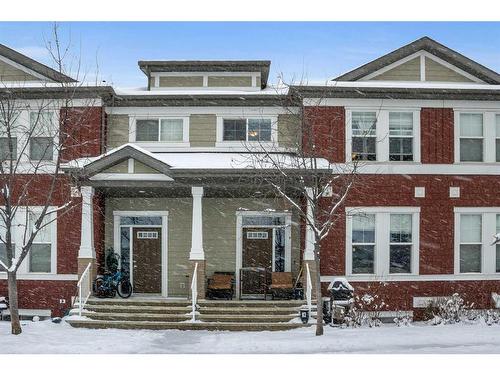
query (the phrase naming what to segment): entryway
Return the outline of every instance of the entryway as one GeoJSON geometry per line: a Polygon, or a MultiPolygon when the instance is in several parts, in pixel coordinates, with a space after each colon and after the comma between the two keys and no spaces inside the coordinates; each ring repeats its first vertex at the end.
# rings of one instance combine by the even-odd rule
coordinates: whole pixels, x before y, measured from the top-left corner
{"type": "Polygon", "coordinates": [[[237,251],[236,294],[241,299],[266,299],[267,288],[270,284],[272,272],[290,272],[291,266],[291,214],[287,213],[238,212],[237,225],[238,236],[237,251]]]}
{"type": "Polygon", "coordinates": [[[146,212],[138,211],[114,211],[114,250],[120,255],[121,269],[128,273],[135,293],[150,294],[155,294],[167,297],[168,284],[167,279],[167,234],[168,212],[164,211],[150,211],[146,212]]]}

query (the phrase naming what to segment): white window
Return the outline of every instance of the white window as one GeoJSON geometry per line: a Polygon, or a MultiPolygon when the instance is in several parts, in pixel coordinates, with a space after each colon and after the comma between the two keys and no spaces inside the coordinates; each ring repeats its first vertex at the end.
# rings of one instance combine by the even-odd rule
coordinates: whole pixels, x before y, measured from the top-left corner
{"type": "Polygon", "coordinates": [[[222,118],[222,142],[272,142],[273,124],[273,119],[269,118],[222,118]]]}
{"type": "Polygon", "coordinates": [[[419,208],[413,207],[366,207],[362,208],[350,208],[346,210],[348,217],[347,223],[346,260],[346,270],[347,274],[360,277],[367,275],[388,276],[402,274],[418,274],[418,258],[419,208]]]}
{"type": "Polygon", "coordinates": [[[460,273],[481,272],[482,246],[482,216],[478,214],[462,214],[460,218],[460,273]]]}
{"type": "MultiPolygon", "coordinates": [[[[41,224],[41,228],[33,241],[29,255],[29,259],[28,272],[37,273],[52,273],[52,227],[55,222],[51,223],[51,216],[45,216],[41,224]]],[[[29,225],[31,230],[34,231],[35,226],[40,214],[33,212],[29,212],[29,225]]]]}
{"type": "Polygon", "coordinates": [[[17,158],[17,138],[15,137],[11,137],[10,140],[10,144],[9,142],[9,138],[7,137],[0,137],[0,163],[1,161],[12,160],[16,160],[17,158]]]}
{"type": "Polygon", "coordinates": [[[390,214],[390,273],[411,273],[412,269],[411,265],[412,261],[412,214],[390,214]]]}
{"type": "Polygon", "coordinates": [[[496,162],[500,162],[500,115],[498,114],[496,115],[495,116],[495,143],[496,155],[495,160],[496,162]]]}
{"type": "Polygon", "coordinates": [[[30,126],[29,147],[29,158],[32,160],[52,160],[54,151],[54,138],[56,126],[55,112],[51,111],[39,111],[35,112],[30,112],[30,126]]]}
{"type": "Polygon", "coordinates": [[[359,160],[383,162],[420,162],[420,109],[414,109],[372,109],[374,110],[352,108],[346,110],[346,127],[347,131],[346,144],[346,160],[359,160]]]}
{"type": "Polygon", "coordinates": [[[500,231],[500,207],[455,207],[455,274],[466,273],[475,273],[492,274],[500,272],[500,246],[491,246],[492,236],[500,231]]]}
{"type": "Polygon", "coordinates": [[[352,274],[373,274],[375,270],[375,214],[360,214],[352,216],[352,274]]]}
{"type": "Polygon", "coordinates": [[[409,112],[389,112],[389,161],[413,161],[413,113],[409,112]]]}
{"type": "Polygon", "coordinates": [[[377,116],[376,112],[352,112],[352,158],[358,160],[377,160],[376,147],[377,140],[376,138],[377,116]]]}
{"type": "Polygon", "coordinates": [[[459,119],[460,123],[460,162],[482,162],[484,159],[483,146],[484,148],[483,127],[483,114],[477,113],[460,113],[459,119]]]}
{"type": "MultiPolygon", "coordinates": [[[[0,244],[0,259],[3,263],[4,264],[8,266],[7,257],[7,251],[6,246],[4,242],[5,241],[6,229],[4,222],[0,218],[0,239],[1,237],[0,244]]],[[[0,264],[0,272],[2,272],[6,271],[0,264]]],[[[15,250],[15,245],[13,242],[13,246],[15,250]]]]}
{"type": "Polygon", "coordinates": [[[141,118],[135,120],[135,138],[133,141],[140,143],[141,142],[152,142],[157,143],[161,142],[174,144],[177,143],[185,143],[189,141],[188,118],[149,118],[139,119],[141,118]]]}

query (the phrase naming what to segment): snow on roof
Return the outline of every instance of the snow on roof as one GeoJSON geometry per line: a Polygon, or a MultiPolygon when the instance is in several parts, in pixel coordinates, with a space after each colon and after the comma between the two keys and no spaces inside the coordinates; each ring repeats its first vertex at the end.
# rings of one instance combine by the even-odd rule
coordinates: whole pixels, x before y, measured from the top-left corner
{"type": "Polygon", "coordinates": [[[336,87],[375,88],[411,88],[434,89],[460,89],[483,90],[500,90],[500,85],[469,83],[458,83],[436,82],[413,82],[407,81],[403,82],[399,81],[357,81],[353,82],[345,81],[330,81],[326,82],[322,81],[320,82],[310,82],[302,86],[306,87],[311,86],[336,87]]]}
{"type": "Polygon", "coordinates": [[[154,89],[149,91],[146,87],[134,88],[115,88],[115,93],[118,95],[135,95],[148,96],[171,95],[173,96],[178,95],[249,95],[286,95],[288,91],[287,87],[269,86],[264,89],[246,88],[226,90],[226,89],[193,88],[154,89]]]}
{"type": "MultiPolygon", "coordinates": [[[[127,147],[135,148],[134,149],[168,165],[172,169],[190,169],[197,170],[202,169],[206,170],[229,169],[274,169],[271,159],[284,169],[299,169],[299,165],[304,163],[304,160],[287,153],[275,153],[267,155],[263,153],[250,153],[238,152],[225,153],[215,151],[213,152],[175,152],[153,153],[133,144],[128,143],[111,150],[97,157],[75,159],[63,165],[63,168],[82,168],[91,163],[104,158],[127,147]]],[[[317,158],[318,168],[322,168],[327,169],[331,167],[330,163],[325,159],[317,158]]]]}

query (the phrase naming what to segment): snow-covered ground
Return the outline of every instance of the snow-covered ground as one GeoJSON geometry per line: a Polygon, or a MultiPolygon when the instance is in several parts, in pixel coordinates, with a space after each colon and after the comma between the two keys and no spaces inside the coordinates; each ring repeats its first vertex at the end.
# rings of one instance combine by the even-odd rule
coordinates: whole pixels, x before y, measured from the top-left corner
{"type": "Polygon", "coordinates": [[[389,324],[378,328],[355,328],[343,329],[326,327],[324,337],[315,337],[313,327],[281,332],[229,332],[183,331],[174,330],[166,331],[126,330],[93,330],[72,328],[67,323],[55,324],[49,321],[24,323],[22,335],[16,336],[10,335],[10,323],[0,321],[0,354],[9,353],[175,353],[250,353],[254,354],[263,353],[442,353],[500,353],[500,325],[488,326],[483,323],[470,325],[462,324],[443,326],[431,326],[420,323],[407,327],[397,327],[389,324]]]}

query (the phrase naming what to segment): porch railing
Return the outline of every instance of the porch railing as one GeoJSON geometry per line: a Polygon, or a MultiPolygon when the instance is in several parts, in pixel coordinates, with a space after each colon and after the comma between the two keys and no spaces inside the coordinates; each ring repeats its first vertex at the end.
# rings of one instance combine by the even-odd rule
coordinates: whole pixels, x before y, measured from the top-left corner
{"type": "Polygon", "coordinates": [[[198,262],[195,263],[191,285],[191,299],[192,317],[191,321],[194,322],[196,321],[197,299],[198,295],[197,282],[198,275],[197,274],[198,262]]]}
{"type": "Polygon", "coordinates": [[[312,306],[312,284],[310,271],[309,266],[310,265],[306,263],[306,275],[307,279],[306,284],[306,299],[307,307],[309,311],[309,317],[311,316],[312,306]]]}
{"type": "Polygon", "coordinates": [[[82,274],[77,284],[78,290],[78,298],[77,300],[79,312],[79,316],[82,317],[83,308],[91,294],[91,274],[90,270],[92,265],[90,262],[82,274]]]}

